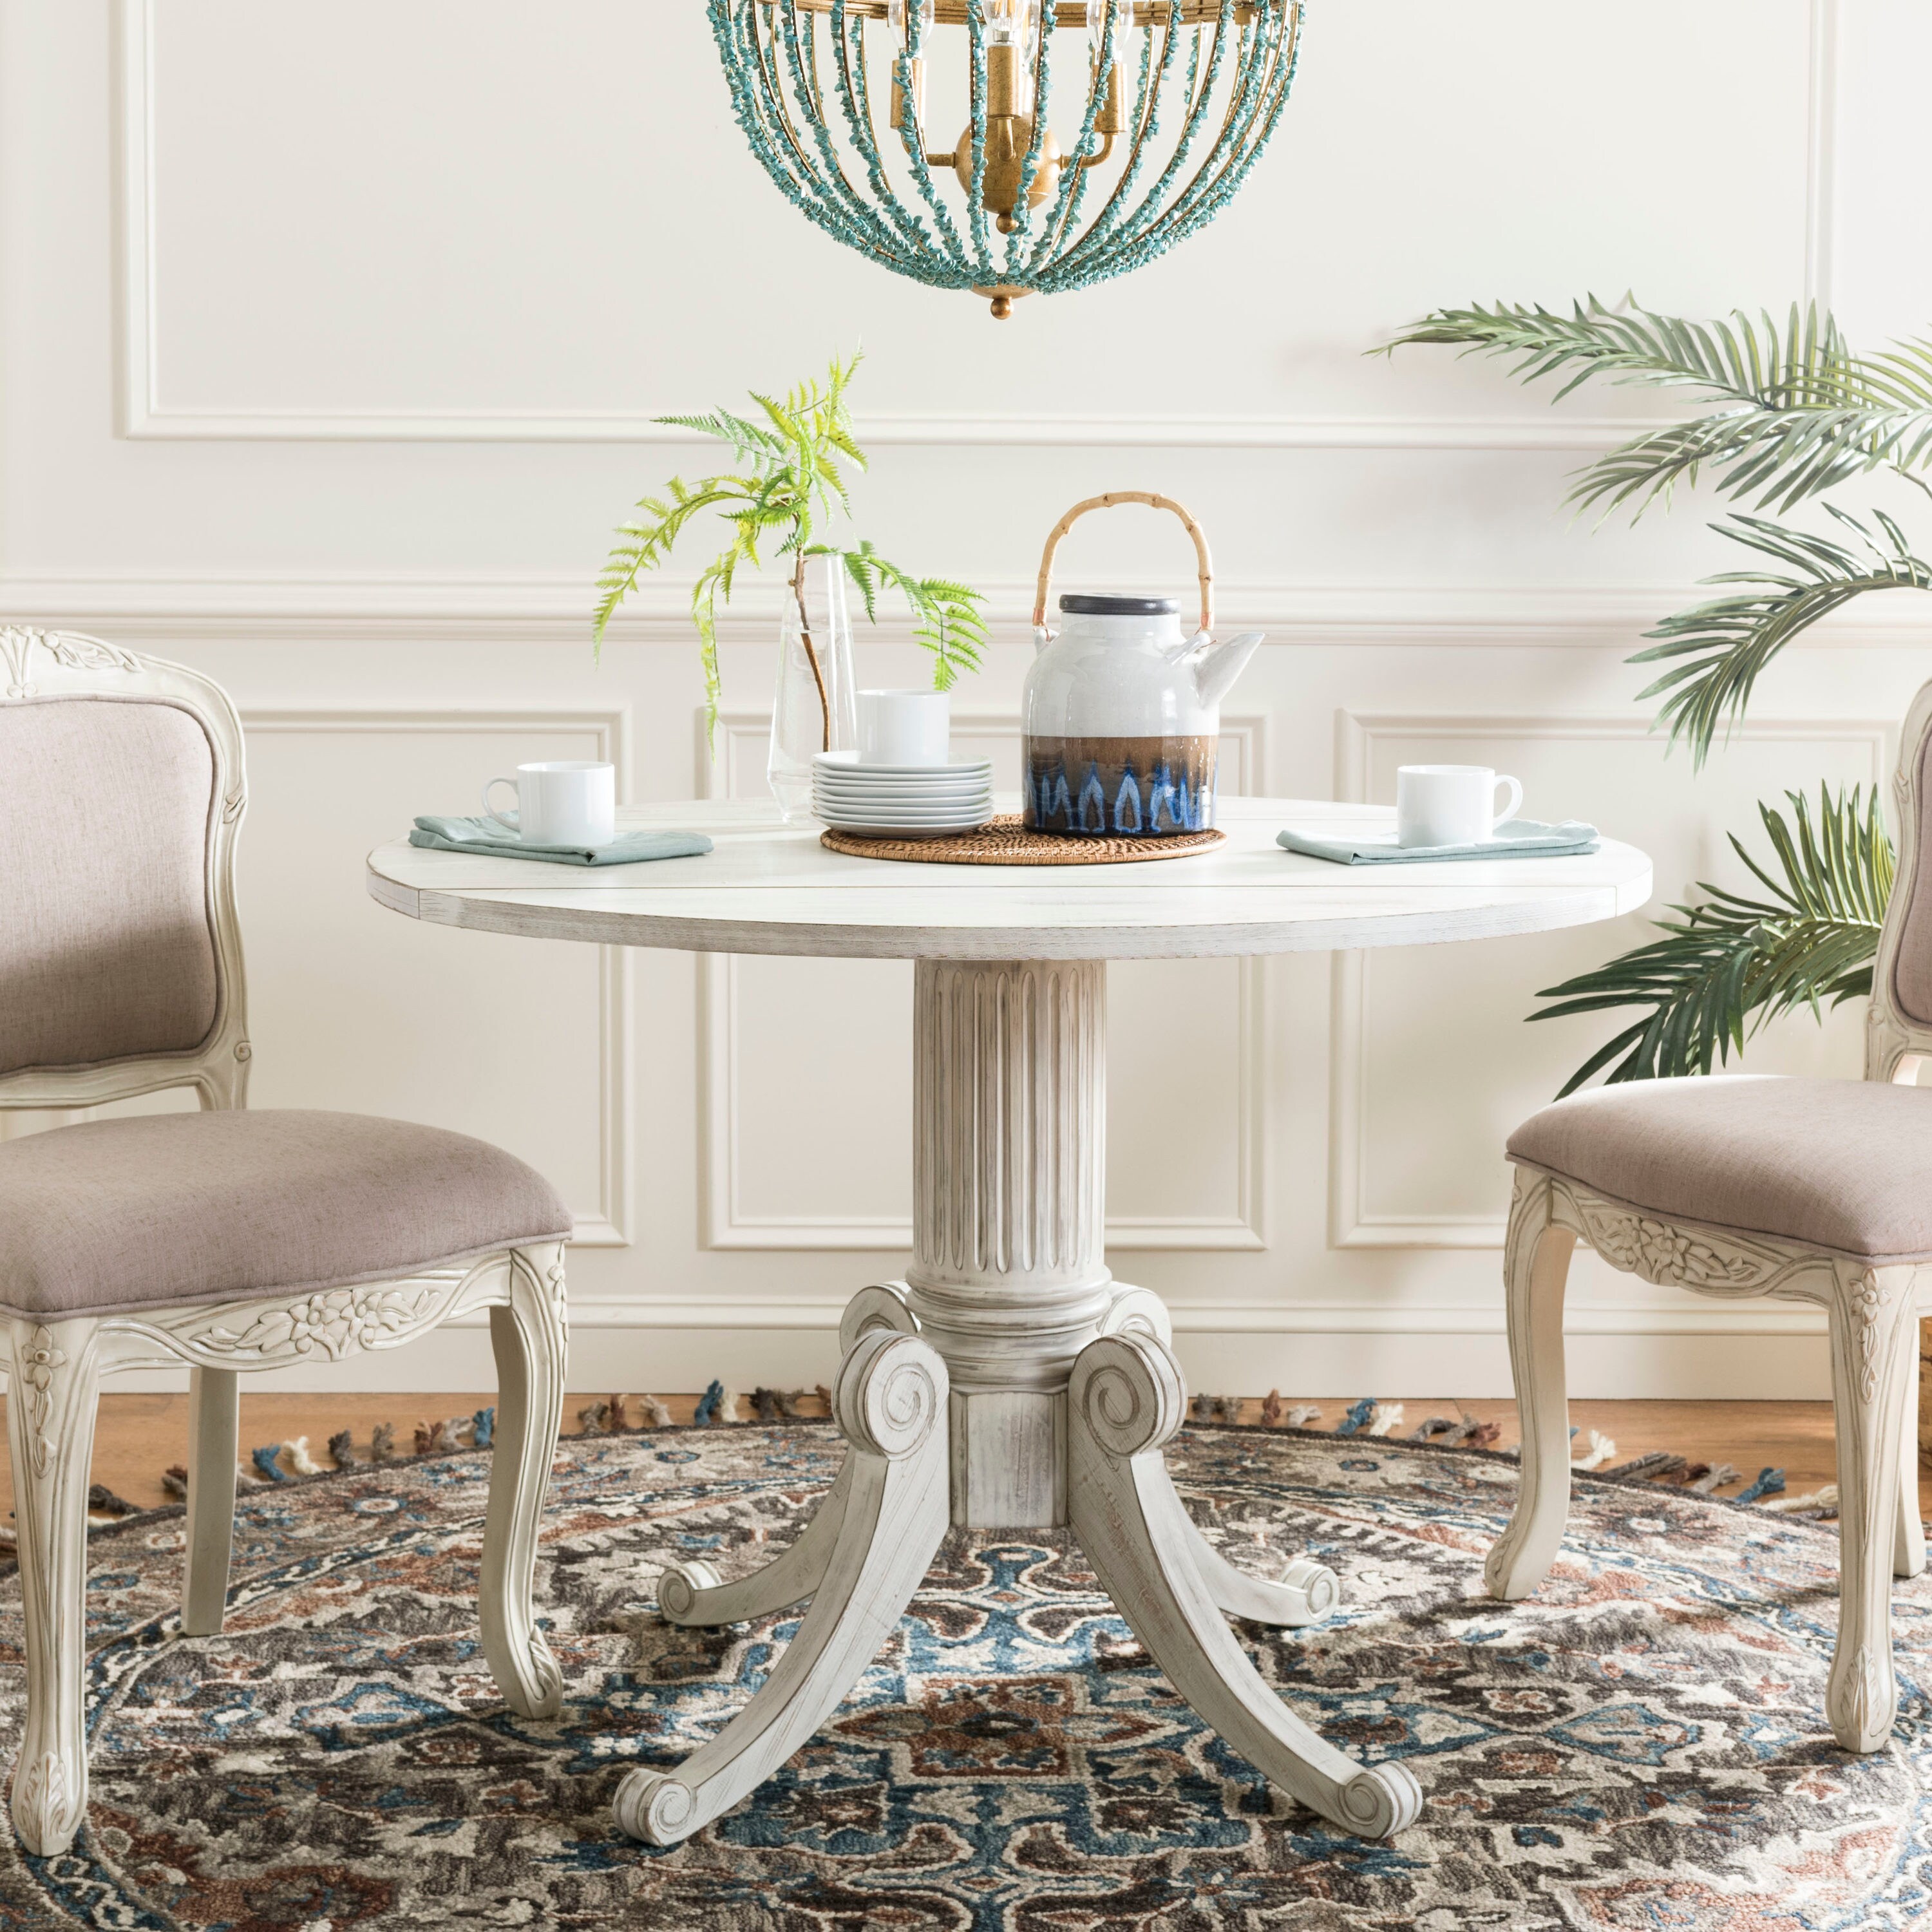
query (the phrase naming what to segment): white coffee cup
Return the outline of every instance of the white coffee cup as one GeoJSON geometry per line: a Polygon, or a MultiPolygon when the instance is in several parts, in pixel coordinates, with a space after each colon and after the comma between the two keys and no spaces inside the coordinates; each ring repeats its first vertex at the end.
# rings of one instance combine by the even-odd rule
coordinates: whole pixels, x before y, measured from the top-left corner
{"type": "Polygon", "coordinates": [[[949,763],[950,694],[929,689],[861,690],[856,693],[859,763],[862,765],[938,767],[949,763]]]}
{"type": "Polygon", "coordinates": [[[1490,768],[1458,765],[1413,765],[1397,769],[1396,843],[1402,848],[1437,848],[1486,842],[1492,838],[1496,826],[1513,818],[1522,803],[1522,787],[1514,776],[1499,776],[1490,768]],[[1496,796],[1500,786],[1509,788],[1508,804],[1498,807],[1496,796]]]}
{"type": "Polygon", "coordinates": [[[519,764],[514,777],[494,777],[483,788],[482,805],[489,817],[533,844],[598,846],[609,843],[615,836],[615,771],[613,764],[594,761],[554,760],[519,764]],[[490,801],[492,791],[500,784],[512,784],[518,793],[518,806],[514,816],[498,811],[490,801]]]}

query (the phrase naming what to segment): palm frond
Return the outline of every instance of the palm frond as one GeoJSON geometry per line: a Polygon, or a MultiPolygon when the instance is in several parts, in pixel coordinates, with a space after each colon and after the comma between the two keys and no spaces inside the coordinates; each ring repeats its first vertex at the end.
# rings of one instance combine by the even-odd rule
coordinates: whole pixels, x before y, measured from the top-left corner
{"type": "Polygon", "coordinates": [[[1766,314],[1755,322],[1741,310],[1726,320],[1702,323],[1646,310],[1629,298],[1612,308],[1592,295],[1565,315],[1533,304],[1438,310],[1381,346],[1380,353],[1415,344],[1459,345],[1464,352],[1515,358],[1510,373],[1526,382],[1561,372],[1568,377],[1555,394],[1558,399],[1595,376],[1619,385],[1693,388],[1714,400],[1762,405],[1822,406],[1863,394],[1851,381],[1852,359],[1834,320],[1813,308],[1802,314],[1795,304],[1783,332],[1766,314]]]}
{"type": "Polygon", "coordinates": [[[1609,1082],[1710,1072],[1763,1024],[1802,1006],[1821,1018],[1826,1006],[1870,992],[1871,964],[1894,878],[1894,849],[1880,815],[1878,790],[1852,787],[1836,795],[1820,787],[1816,820],[1804,794],[1787,793],[1792,819],[1762,802],[1758,808],[1772,856],[1762,863],[1732,834],[1730,844],[1767,895],[1761,898],[1702,883],[1702,900],[1669,908],[1676,916],[1655,922],[1663,937],[1536,996],[1555,1003],[1528,1016],[1536,1021],[1636,1006],[1648,1011],[1600,1048],[1570,1076],[1558,1097],[1570,1093],[1607,1066],[1609,1082]]]}
{"type": "Polygon", "coordinates": [[[1932,408],[1780,405],[1730,408],[1647,433],[1616,448],[1576,474],[1568,500],[1582,507],[1600,506],[1605,514],[1629,502],[1635,520],[1654,501],[1668,505],[1679,480],[1695,484],[1702,469],[1718,471],[1714,485],[1722,494],[1781,512],[1852,476],[1883,467],[1904,472],[1922,467],[1932,452],[1932,408]]]}
{"type": "Polygon", "coordinates": [[[1712,526],[1718,533],[1787,567],[1784,570],[1726,572],[1703,580],[1709,584],[1743,584],[1754,588],[1676,614],[1644,634],[1660,641],[1631,656],[1633,664],[1684,660],[1645,688],[1639,698],[1665,697],[1658,722],[1668,727],[1671,740],[1687,740],[1696,764],[1704,761],[1720,725],[1741,718],[1759,675],[1779,651],[1809,626],[1868,591],[1932,588],[1932,565],[1912,552],[1897,523],[1880,512],[1873,514],[1878,530],[1828,504],[1826,510],[1860,539],[1860,550],[1820,535],[1740,514],[1712,526]]]}
{"type": "Polygon", "coordinates": [[[1384,347],[1431,342],[1515,359],[1511,373],[1526,382],[1562,373],[1559,398],[1594,376],[1618,384],[1693,388],[1723,407],[1638,436],[1576,473],[1568,500],[1606,514],[1628,505],[1634,519],[1659,500],[1667,505],[1678,481],[1694,484],[1706,472],[1723,494],[1781,513],[1851,476],[1884,466],[1910,476],[1932,460],[1932,344],[1906,342],[1876,357],[1854,355],[1830,314],[1793,304],[1782,331],[1768,314],[1702,322],[1658,314],[1630,303],[1610,309],[1593,296],[1566,315],[1524,305],[1438,310],[1384,347]]]}

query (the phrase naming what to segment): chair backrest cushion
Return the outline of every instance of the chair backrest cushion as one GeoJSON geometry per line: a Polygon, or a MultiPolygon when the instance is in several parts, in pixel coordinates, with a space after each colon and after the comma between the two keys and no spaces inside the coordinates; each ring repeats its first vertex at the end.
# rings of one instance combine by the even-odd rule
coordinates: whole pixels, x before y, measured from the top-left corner
{"type": "Polygon", "coordinates": [[[172,702],[74,695],[0,706],[0,1075],[26,1067],[70,1067],[153,1054],[193,1052],[208,1036],[217,1020],[219,984],[207,892],[208,854],[217,810],[214,755],[202,726],[191,712],[172,702]]]}
{"type": "Polygon", "coordinates": [[[1928,732],[1917,748],[1906,748],[1906,758],[1917,757],[1915,782],[1906,796],[1916,799],[1920,817],[1915,876],[1898,880],[1897,893],[1904,902],[1902,913],[1894,910],[1892,915],[1902,920],[1892,970],[1892,1000],[1901,1015],[1915,1024],[1932,1025],[1932,868],[1924,862],[1932,848],[1927,842],[1932,838],[1932,732],[1928,732]]]}

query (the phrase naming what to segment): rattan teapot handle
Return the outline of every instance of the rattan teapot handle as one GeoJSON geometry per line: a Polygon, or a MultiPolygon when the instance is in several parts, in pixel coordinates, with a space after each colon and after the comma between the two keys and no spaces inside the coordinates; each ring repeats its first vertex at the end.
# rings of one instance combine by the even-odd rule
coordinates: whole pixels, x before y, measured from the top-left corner
{"type": "Polygon", "coordinates": [[[1125,503],[1136,503],[1172,512],[1180,521],[1192,540],[1196,553],[1201,603],[1200,632],[1211,632],[1214,620],[1212,566],[1208,543],[1200,525],[1186,508],[1173,499],[1154,493],[1137,490],[1117,490],[1085,500],[1071,508],[1053,528],[1046,542],[1038,575],[1034,625],[1036,632],[1046,631],[1052,569],[1058,547],[1075,521],[1088,512],[1125,503]]]}

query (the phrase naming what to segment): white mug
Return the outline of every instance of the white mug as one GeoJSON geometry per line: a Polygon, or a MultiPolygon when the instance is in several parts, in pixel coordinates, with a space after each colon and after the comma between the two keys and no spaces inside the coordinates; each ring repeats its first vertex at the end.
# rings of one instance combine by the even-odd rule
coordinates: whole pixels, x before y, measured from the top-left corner
{"type": "Polygon", "coordinates": [[[1397,771],[1396,842],[1402,848],[1436,848],[1486,842],[1492,838],[1497,826],[1514,817],[1522,803],[1522,787],[1514,776],[1499,776],[1490,768],[1459,765],[1417,765],[1400,766],[1397,771]],[[1498,808],[1495,797],[1499,786],[1509,788],[1508,802],[1498,808]]]}
{"type": "Polygon", "coordinates": [[[932,690],[860,690],[856,693],[859,763],[863,766],[942,766],[949,762],[950,728],[950,694],[932,690]]]}
{"type": "Polygon", "coordinates": [[[532,844],[598,846],[609,843],[615,836],[615,770],[610,763],[556,760],[518,765],[514,778],[494,777],[483,788],[482,805],[489,817],[532,844]],[[490,803],[490,794],[498,784],[513,784],[518,795],[518,809],[514,816],[500,812],[490,803]]]}

